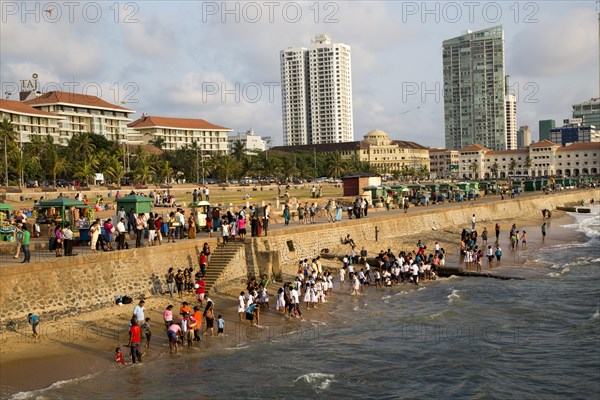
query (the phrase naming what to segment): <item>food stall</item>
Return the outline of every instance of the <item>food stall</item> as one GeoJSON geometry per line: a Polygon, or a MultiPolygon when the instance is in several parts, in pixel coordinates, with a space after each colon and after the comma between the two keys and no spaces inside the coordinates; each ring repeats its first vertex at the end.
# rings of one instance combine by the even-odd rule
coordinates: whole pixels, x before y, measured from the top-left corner
{"type": "Polygon", "coordinates": [[[34,215],[38,224],[42,228],[41,231],[44,232],[43,225],[49,225],[52,220],[56,222],[57,226],[63,226],[67,223],[78,229],[81,227],[89,226],[91,218],[93,220],[93,211],[81,201],[69,198],[59,197],[60,198],[40,202],[34,206],[34,215]]]}
{"type": "Polygon", "coordinates": [[[196,219],[196,225],[201,228],[204,228],[206,225],[206,219],[208,212],[210,208],[210,203],[206,201],[200,201],[198,202],[193,202],[188,207],[192,209],[192,213],[196,219]]]}
{"type": "Polygon", "coordinates": [[[10,222],[10,213],[13,209],[12,206],[4,203],[0,203],[0,241],[9,240],[9,237],[12,237],[13,231],[14,233],[15,228],[10,222]]]}
{"type": "Polygon", "coordinates": [[[132,195],[128,195],[117,200],[117,210],[120,210],[122,206],[127,213],[129,210],[133,209],[135,214],[144,213],[150,213],[154,202],[152,198],[144,196],[132,195]]]}

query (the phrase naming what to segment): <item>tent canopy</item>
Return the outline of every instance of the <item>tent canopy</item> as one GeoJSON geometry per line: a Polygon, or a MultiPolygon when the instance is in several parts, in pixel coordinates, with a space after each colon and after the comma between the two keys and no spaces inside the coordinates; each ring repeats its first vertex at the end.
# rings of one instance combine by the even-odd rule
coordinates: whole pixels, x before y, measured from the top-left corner
{"type": "Polygon", "coordinates": [[[117,206],[118,208],[122,207],[126,210],[133,209],[135,213],[150,213],[153,203],[153,199],[149,197],[133,195],[129,195],[121,198],[117,200],[117,206]]]}
{"type": "Polygon", "coordinates": [[[86,205],[81,201],[75,200],[76,199],[61,197],[63,198],[58,198],[50,200],[42,201],[39,203],[40,207],[82,207],[86,205]]]}
{"type": "Polygon", "coordinates": [[[3,203],[0,203],[0,211],[9,211],[13,210],[13,207],[11,205],[3,203]]]}
{"type": "Polygon", "coordinates": [[[206,201],[200,201],[198,202],[194,202],[189,205],[189,208],[196,208],[204,206],[210,206],[210,203],[206,201]]]}

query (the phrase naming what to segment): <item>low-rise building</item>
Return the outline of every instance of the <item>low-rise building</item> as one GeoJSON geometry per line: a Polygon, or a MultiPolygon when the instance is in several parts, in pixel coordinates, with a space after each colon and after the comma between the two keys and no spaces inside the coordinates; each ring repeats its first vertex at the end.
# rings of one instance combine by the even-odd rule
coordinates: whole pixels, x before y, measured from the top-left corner
{"type": "Polygon", "coordinates": [[[495,151],[475,143],[460,150],[459,160],[460,170],[460,177],[466,179],[489,179],[517,177],[566,176],[597,175],[600,167],[600,142],[577,143],[566,146],[562,146],[547,140],[531,144],[527,149],[495,151]]]}
{"type": "Polygon", "coordinates": [[[343,160],[355,160],[368,163],[380,173],[390,173],[407,169],[422,170],[429,171],[430,165],[429,148],[410,141],[392,140],[385,132],[376,129],[367,133],[362,141],[292,146],[279,146],[273,147],[274,151],[292,152],[311,151],[322,153],[328,153],[339,152],[343,160]]]}
{"type": "Polygon", "coordinates": [[[582,119],[570,119],[563,121],[566,123],[561,127],[550,129],[549,133],[550,137],[549,140],[562,146],[566,146],[575,143],[596,142],[600,142],[600,130],[596,129],[596,127],[592,125],[583,125],[582,119]]]}
{"type": "Polygon", "coordinates": [[[237,134],[229,135],[227,139],[228,139],[228,153],[231,154],[234,147],[234,143],[238,141],[242,143],[244,146],[246,154],[250,154],[254,151],[263,151],[267,150],[267,143],[261,136],[255,135],[253,129],[251,129],[243,133],[239,132],[237,134]]]}
{"type": "Polygon", "coordinates": [[[0,100],[0,120],[6,118],[10,121],[14,129],[18,134],[17,142],[20,144],[29,143],[33,135],[39,135],[43,137],[51,136],[54,142],[58,143],[60,124],[64,117],[44,111],[39,110],[21,102],[9,100],[0,100]]]}
{"type": "Polygon", "coordinates": [[[202,119],[176,118],[153,116],[145,116],[145,115],[128,125],[134,132],[131,136],[131,140],[141,144],[160,143],[161,147],[166,150],[175,150],[189,146],[193,146],[195,142],[201,151],[206,152],[205,155],[214,154],[227,154],[227,135],[232,129],[216,125],[208,122],[202,119]]]}
{"type": "Polygon", "coordinates": [[[429,148],[430,168],[431,177],[440,179],[443,178],[449,178],[458,176],[459,172],[459,151],[457,150],[436,148],[429,148]]]}
{"type": "Polygon", "coordinates": [[[100,98],[95,96],[56,91],[41,94],[34,98],[24,101],[24,103],[36,109],[60,116],[58,134],[56,142],[61,145],[67,145],[69,140],[77,133],[92,133],[101,135],[109,140],[121,143],[126,142],[128,132],[127,125],[131,120],[130,116],[134,111],[121,106],[109,103],[100,98]]]}

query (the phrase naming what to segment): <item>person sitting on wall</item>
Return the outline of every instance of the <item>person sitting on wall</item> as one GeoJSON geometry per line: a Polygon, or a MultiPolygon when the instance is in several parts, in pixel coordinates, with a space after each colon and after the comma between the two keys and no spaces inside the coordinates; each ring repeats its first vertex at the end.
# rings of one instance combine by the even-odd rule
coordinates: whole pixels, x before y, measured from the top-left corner
{"type": "Polygon", "coordinates": [[[345,239],[342,240],[342,244],[348,244],[352,247],[356,246],[355,245],[355,242],[353,240],[350,236],[350,234],[348,234],[345,239]]]}

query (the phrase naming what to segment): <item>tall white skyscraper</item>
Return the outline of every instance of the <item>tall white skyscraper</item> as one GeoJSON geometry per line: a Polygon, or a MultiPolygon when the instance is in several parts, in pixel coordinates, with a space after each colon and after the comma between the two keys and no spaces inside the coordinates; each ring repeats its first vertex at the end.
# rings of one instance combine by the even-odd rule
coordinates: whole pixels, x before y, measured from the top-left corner
{"type": "Polygon", "coordinates": [[[328,35],[323,34],[316,36],[308,48],[289,48],[280,52],[282,91],[282,107],[284,146],[294,145],[347,142],[353,141],[352,94],[351,75],[351,50],[349,45],[332,43],[328,35]]]}
{"type": "Polygon", "coordinates": [[[507,94],[505,102],[506,104],[506,145],[508,150],[515,150],[518,148],[517,137],[517,120],[516,115],[517,109],[515,96],[511,94],[507,94]]]}
{"type": "Polygon", "coordinates": [[[462,35],[443,42],[444,111],[446,148],[457,150],[472,144],[479,144],[494,150],[503,150],[507,148],[506,135],[506,114],[504,52],[504,39],[502,26],[498,26],[475,32],[468,31],[462,35]]]}

